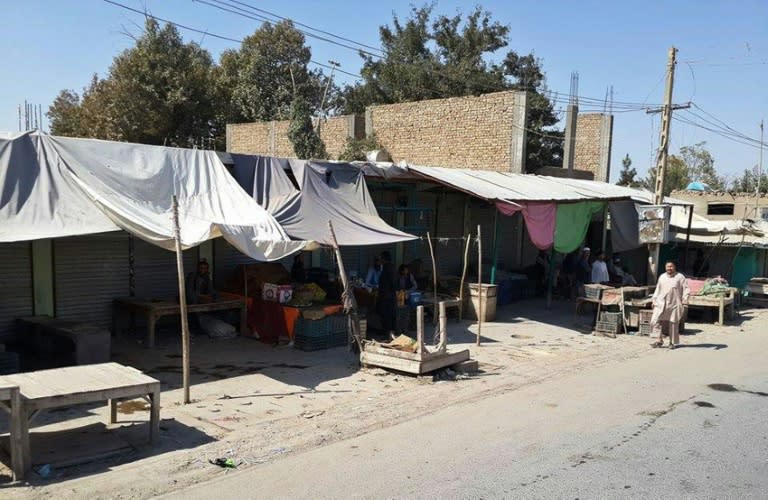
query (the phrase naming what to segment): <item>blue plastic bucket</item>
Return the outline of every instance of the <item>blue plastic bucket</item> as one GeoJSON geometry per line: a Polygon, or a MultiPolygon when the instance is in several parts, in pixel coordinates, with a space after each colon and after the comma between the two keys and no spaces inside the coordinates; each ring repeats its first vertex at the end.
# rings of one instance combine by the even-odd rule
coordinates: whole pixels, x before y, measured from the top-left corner
{"type": "Polygon", "coordinates": [[[415,292],[410,292],[408,300],[409,300],[409,305],[412,307],[417,307],[420,302],[421,302],[422,298],[422,293],[417,291],[413,291],[415,292]]]}

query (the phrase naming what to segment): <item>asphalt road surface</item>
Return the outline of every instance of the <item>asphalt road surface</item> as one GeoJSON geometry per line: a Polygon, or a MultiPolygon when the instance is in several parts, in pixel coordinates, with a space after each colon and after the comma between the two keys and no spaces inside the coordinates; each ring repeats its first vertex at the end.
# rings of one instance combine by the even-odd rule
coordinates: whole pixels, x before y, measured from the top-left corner
{"type": "Polygon", "coordinates": [[[656,350],[641,358],[585,368],[568,376],[519,389],[401,423],[357,437],[244,470],[172,495],[186,500],[216,498],[632,498],[768,498],[768,328],[761,333],[739,333],[719,336],[723,344],[704,344],[672,350],[656,350]]]}

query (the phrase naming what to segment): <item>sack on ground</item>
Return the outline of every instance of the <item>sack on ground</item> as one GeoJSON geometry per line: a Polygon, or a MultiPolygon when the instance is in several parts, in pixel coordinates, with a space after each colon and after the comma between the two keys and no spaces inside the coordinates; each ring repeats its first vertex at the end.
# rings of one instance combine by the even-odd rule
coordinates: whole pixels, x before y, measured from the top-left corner
{"type": "Polygon", "coordinates": [[[199,322],[202,329],[210,338],[233,338],[237,336],[236,328],[232,325],[208,315],[199,315],[199,322]]]}

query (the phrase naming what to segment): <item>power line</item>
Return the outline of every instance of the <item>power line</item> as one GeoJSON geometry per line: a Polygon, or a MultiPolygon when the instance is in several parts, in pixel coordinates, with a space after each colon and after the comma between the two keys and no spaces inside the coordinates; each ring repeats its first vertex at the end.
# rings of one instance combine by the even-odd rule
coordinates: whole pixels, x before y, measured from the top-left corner
{"type": "MultiPolygon", "coordinates": [[[[223,40],[242,44],[243,40],[230,37],[195,28],[172,21],[131,7],[112,0],[102,0],[102,1],[149,18],[169,24],[175,27],[223,40]]],[[[362,79],[362,75],[342,70],[336,66],[335,71],[351,76],[358,79],[362,79]]],[[[334,69],[334,66],[316,61],[310,60],[309,62],[315,65],[329,69],[334,69]]]]}
{"type": "Polygon", "coordinates": [[[344,41],[369,49],[374,50],[383,54],[385,53],[382,49],[346,38],[336,34],[320,29],[316,28],[300,22],[271,12],[237,0],[229,0],[233,3],[247,7],[252,10],[266,14],[278,19],[286,21],[290,21],[297,25],[338,39],[344,41]]]}

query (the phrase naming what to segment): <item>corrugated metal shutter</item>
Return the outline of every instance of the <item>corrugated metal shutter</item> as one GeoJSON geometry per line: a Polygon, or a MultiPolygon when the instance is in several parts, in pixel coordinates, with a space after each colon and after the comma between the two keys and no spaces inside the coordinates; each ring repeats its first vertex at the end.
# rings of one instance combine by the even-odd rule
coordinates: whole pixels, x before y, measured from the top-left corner
{"type": "Polygon", "coordinates": [[[257,262],[250,257],[242,253],[222,238],[218,238],[214,240],[214,288],[223,288],[232,280],[233,274],[239,265],[244,264],[251,264],[257,262]]]}
{"type": "MultiPolygon", "coordinates": [[[[152,299],[175,299],[178,295],[178,283],[176,259],[176,253],[166,250],[134,237],[134,267],[135,293],[136,297],[152,299]]],[[[188,274],[196,269],[198,249],[192,248],[183,252],[184,273],[188,274]]]]}
{"type": "Polygon", "coordinates": [[[440,276],[461,276],[465,241],[453,238],[462,238],[464,229],[464,203],[466,196],[462,194],[449,194],[439,195],[437,202],[436,219],[436,228],[435,233],[438,238],[449,238],[442,242],[438,242],[435,249],[438,268],[440,276]]]}
{"type": "Polygon", "coordinates": [[[33,296],[30,242],[0,244],[0,342],[4,336],[13,334],[16,318],[33,314],[33,296]]]}
{"type": "Polygon", "coordinates": [[[113,298],[129,295],[129,271],[128,238],[127,233],[121,232],[101,235],[95,235],[64,238],[54,240],[54,262],[56,317],[62,319],[85,322],[106,328],[111,328],[113,298]]]}

